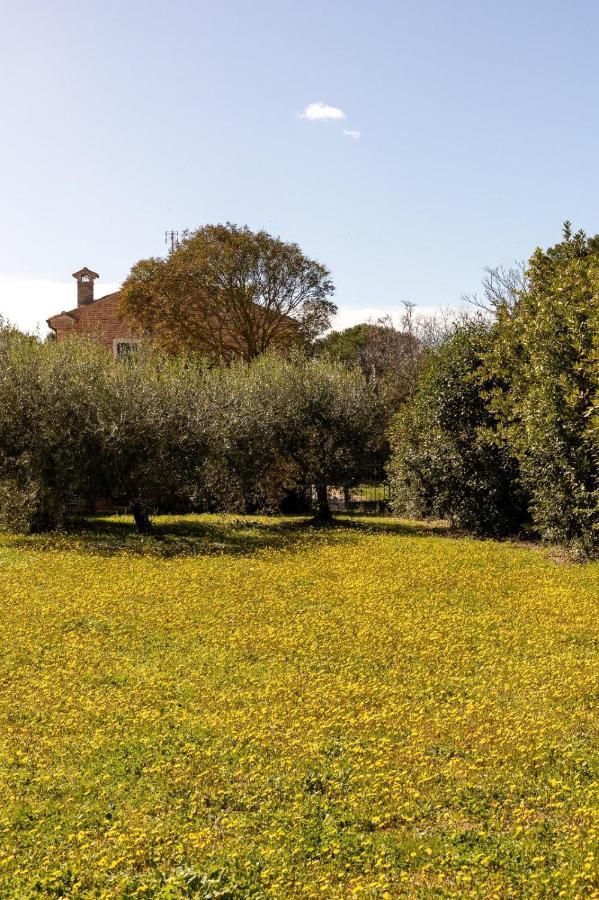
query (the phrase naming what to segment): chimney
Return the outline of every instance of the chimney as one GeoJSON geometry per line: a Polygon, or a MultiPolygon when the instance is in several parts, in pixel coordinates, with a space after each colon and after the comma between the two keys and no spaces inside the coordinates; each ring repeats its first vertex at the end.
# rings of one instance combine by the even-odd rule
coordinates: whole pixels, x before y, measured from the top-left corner
{"type": "Polygon", "coordinates": [[[77,281],[77,307],[92,303],[94,299],[94,280],[100,276],[85,266],[82,269],[74,273],[73,276],[77,281]]]}

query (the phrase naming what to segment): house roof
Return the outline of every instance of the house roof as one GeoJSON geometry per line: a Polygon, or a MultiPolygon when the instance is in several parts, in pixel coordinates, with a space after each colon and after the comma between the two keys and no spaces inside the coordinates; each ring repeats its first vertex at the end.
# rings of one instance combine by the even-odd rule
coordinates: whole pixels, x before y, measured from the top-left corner
{"type": "Polygon", "coordinates": [[[73,273],[72,277],[78,278],[78,277],[83,275],[87,275],[93,278],[100,278],[99,274],[93,271],[87,267],[83,267],[83,268],[73,273]]]}
{"type": "Polygon", "coordinates": [[[117,299],[121,291],[117,291],[99,298],[95,299],[91,302],[68,311],[63,311],[52,316],[46,320],[50,328],[53,328],[52,321],[58,319],[63,316],[67,316],[76,321],[80,318],[82,313],[87,315],[87,311],[99,304],[109,300],[117,299]]]}

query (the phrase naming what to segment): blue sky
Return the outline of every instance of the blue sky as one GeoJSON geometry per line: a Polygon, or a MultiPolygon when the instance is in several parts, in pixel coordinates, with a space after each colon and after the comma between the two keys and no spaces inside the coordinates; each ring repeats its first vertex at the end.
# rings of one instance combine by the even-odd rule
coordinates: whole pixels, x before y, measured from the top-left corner
{"type": "Polygon", "coordinates": [[[0,311],[25,327],[75,303],[71,272],[85,264],[101,273],[97,294],[114,289],[138,258],[164,253],[163,231],[228,220],[262,228],[295,242],[332,269],[342,325],[398,308],[404,299],[424,308],[456,305],[462,293],[476,291],[484,266],[511,263],[558,239],[564,218],[592,233],[599,230],[598,142],[599,4],[594,0],[501,0],[495,3],[470,0],[253,0],[161,0],[4,1],[0,34],[0,199],[0,311]],[[342,111],[346,118],[312,120],[297,115],[318,101],[342,111]]]}

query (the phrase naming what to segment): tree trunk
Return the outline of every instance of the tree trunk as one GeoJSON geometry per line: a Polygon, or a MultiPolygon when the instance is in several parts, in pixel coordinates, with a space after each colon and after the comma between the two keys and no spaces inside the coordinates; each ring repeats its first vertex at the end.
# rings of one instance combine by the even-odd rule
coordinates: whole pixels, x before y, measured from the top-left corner
{"type": "Polygon", "coordinates": [[[57,523],[55,519],[47,513],[36,513],[31,520],[28,530],[30,534],[44,534],[55,530],[57,526],[57,523]]]}
{"type": "Polygon", "coordinates": [[[317,503],[317,511],[315,516],[315,520],[322,523],[326,523],[332,521],[332,514],[329,502],[327,485],[320,483],[316,485],[317,503]]]}
{"type": "Polygon", "coordinates": [[[132,508],[132,512],[137,530],[139,534],[149,534],[152,529],[151,521],[147,513],[135,504],[132,508]]]}
{"type": "Polygon", "coordinates": [[[350,511],[351,495],[351,491],[349,485],[345,484],[344,483],[343,488],[344,501],[345,511],[350,511]]]}

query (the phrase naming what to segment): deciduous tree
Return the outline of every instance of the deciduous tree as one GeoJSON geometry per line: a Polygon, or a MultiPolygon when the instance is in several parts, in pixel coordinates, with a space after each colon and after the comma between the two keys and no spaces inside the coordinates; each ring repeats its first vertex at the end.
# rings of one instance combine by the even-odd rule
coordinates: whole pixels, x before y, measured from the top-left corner
{"type": "Polygon", "coordinates": [[[336,308],[330,299],[334,289],[330,274],[322,264],[307,257],[296,243],[287,243],[263,231],[253,232],[249,228],[228,224],[206,226],[186,234],[166,259],[153,258],[140,261],[133,268],[122,289],[122,310],[167,351],[199,352],[216,361],[228,360],[237,357],[248,361],[269,350],[285,348],[314,339],[328,328],[336,308]]]}

